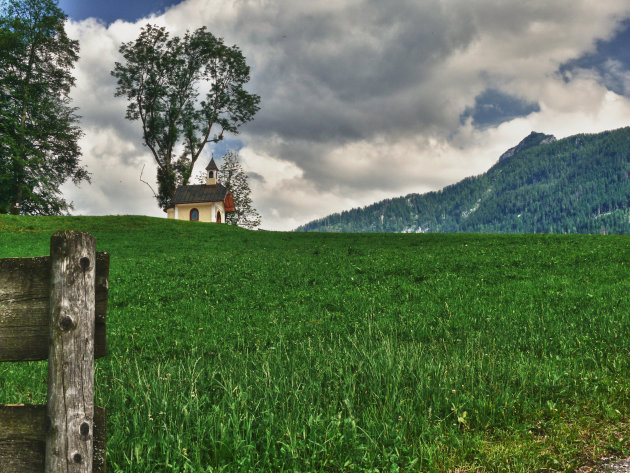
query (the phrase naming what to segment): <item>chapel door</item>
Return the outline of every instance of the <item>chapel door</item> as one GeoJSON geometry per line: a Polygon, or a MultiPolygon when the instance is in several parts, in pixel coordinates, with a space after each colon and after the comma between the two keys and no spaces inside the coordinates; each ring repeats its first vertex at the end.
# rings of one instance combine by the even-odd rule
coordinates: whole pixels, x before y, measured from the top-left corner
{"type": "Polygon", "coordinates": [[[217,211],[216,221],[217,223],[221,223],[221,212],[219,211],[217,211]]]}

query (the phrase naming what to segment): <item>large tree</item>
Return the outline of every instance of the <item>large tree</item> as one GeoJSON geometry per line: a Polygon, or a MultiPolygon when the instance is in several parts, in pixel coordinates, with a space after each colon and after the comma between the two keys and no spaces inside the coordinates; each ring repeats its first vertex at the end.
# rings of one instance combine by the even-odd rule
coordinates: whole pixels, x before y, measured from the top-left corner
{"type": "Polygon", "coordinates": [[[70,106],[69,92],[76,82],[71,72],[78,57],[79,43],[68,38],[64,28],[66,17],[54,0],[0,0],[0,213],[25,214],[59,214],[67,212],[73,206],[61,197],[60,186],[70,179],[76,184],[89,179],[88,171],[80,165],[81,153],[77,142],[81,136],[76,109],[70,106]]]}
{"type": "Polygon", "coordinates": [[[251,191],[248,180],[248,176],[242,167],[238,153],[230,150],[222,159],[219,175],[220,180],[232,195],[235,207],[235,211],[226,214],[226,223],[241,226],[247,228],[255,228],[259,226],[261,222],[261,217],[253,206],[252,200],[250,196],[251,191]]]}
{"type": "Polygon", "coordinates": [[[125,62],[115,64],[112,74],[117,80],[116,96],[126,96],[129,102],[126,114],[127,120],[141,120],[144,143],[150,150],[157,164],[158,203],[161,208],[166,208],[174,195],[177,186],[188,184],[195,164],[206,144],[220,142],[226,132],[237,133],[240,126],[251,120],[259,108],[260,97],[243,89],[249,79],[249,69],[239,47],[226,45],[203,27],[182,37],[171,37],[165,28],[147,24],[136,40],[124,44],[119,48],[125,62]]]}

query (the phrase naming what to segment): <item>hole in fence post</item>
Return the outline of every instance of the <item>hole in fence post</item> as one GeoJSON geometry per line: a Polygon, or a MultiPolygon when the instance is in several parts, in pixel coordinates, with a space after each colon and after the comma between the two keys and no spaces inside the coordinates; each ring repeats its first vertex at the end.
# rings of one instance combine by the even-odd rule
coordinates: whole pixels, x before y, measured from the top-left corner
{"type": "Polygon", "coordinates": [[[65,316],[60,319],[59,324],[61,328],[63,331],[67,331],[75,328],[77,326],[76,325],[72,318],[68,316],[65,316]]]}
{"type": "Polygon", "coordinates": [[[87,422],[83,422],[80,427],[80,431],[81,435],[85,437],[89,435],[90,427],[88,423],[87,422]]]}
{"type": "Polygon", "coordinates": [[[90,265],[90,259],[87,257],[82,257],[80,260],[80,265],[83,271],[87,271],[89,269],[90,265]]]}

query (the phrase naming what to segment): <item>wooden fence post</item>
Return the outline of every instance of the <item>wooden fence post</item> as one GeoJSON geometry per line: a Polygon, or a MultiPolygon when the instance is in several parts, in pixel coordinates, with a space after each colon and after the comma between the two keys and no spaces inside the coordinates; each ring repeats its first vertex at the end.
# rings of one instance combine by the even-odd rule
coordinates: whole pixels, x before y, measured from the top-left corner
{"type": "Polygon", "coordinates": [[[0,258],[0,362],[49,360],[48,404],[39,406],[16,404],[0,404],[0,473],[75,473],[106,473],[106,409],[93,405],[94,359],[107,355],[106,324],[109,278],[109,254],[101,252],[94,254],[94,240],[92,236],[75,232],[61,232],[51,238],[51,256],[28,258],[0,258]]]}
{"type": "Polygon", "coordinates": [[[51,268],[50,291],[50,329],[45,460],[45,473],[92,473],[94,418],[94,342],[95,320],[95,269],[96,265],[95,242],[91,234],[67,231],[55,233],[51,238],[50,257],[51,268]]]}

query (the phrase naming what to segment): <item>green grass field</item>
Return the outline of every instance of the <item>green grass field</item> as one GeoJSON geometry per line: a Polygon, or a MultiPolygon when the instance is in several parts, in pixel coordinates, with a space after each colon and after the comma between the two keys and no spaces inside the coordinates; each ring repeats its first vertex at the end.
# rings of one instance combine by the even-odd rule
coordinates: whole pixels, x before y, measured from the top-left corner
{"type": "MultiPolygon", "coordinates": [[[[110,355],[96,361],[96,402],[108,409],[108,469],[113,472],[231,472],[278,471],[531,472],[570,471],[604,457],[630,454],[630,236],[615,236],[330,234],[254,232],[226,226],[137,217],[0,217],[0,257],[47,255],[50,235],[59,228],[89,231],[97,237],[97,250],[111,252],[108,332],[110,355]]],[[[0,403],[45,403],[46,363],[0,363],[0,403]]]]}

